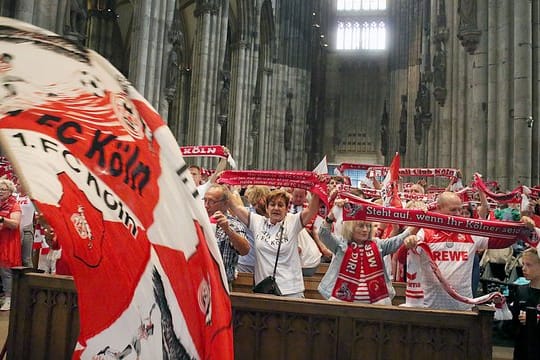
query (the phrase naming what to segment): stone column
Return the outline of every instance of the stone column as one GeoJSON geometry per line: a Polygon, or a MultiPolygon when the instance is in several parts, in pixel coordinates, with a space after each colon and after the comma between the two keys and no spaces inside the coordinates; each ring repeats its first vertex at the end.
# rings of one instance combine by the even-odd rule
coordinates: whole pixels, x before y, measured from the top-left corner
{"type": "Polygon", "coordinates": [[[164,101],[165,94],[162,92],[164,84],[162,80],[165,69],[168,56],[166,45],[167,33],[168,29],[166,24],[171,24],[174,12],[174,0],[158,0],[154,1],[146,0],[142,0],[134,7],[133,24],[133,28],[129,72],[129,78],[141,94],[157,109],[162,109],[165,105],[164,101]]]}
{"type": "Polygon", "coordinates": [[[59,5],[59,0],[51,0],[49,1],[40,1],[34,2],[33,10],[33,14],[32,18],[30,22],[35,25],[52,31],[57,32],[56,25],[57,22],[62,22],[63,19],[57,19],[58,14],[60,6],[59,5]]]}
{"type": "Polygon", "coordinates": [[[174,12],[174,0],[159,0],[155,1],[145,0],[141,0],[134,8],[133,23],[133,27],[129,73],[129,78],[141,94],[157,109],[161,109],[165,106],[163,90],[164,83],[162,81],[163,75],[166,70],[166,63],[168,56],[166,44],[167,34],[168,29],[166,24],[171,24],[174,12]]]}
{"type": "Polygon", "coordinates": [[[513,91],[514,108],[513,127],[513,154],[508,154],[507,158],[519,160],[511,162],[512,166],[512,178],[510,179],[510,186],[513,187],[519,184],[530,185],[531,176],[532,124],[532,79],[531,75],[532,63],[532,29],[531,0],[526,1],[517,1],[513,2],[514,10],[514,42],[513,91]]]}
{"type": "Polygon", "coordinates": [[[27,0],[25,1],[16,1],[15,10],[15,14],[14,18],[30,23],[33,23],[34,14],[36,5],[36,1],[34,0],[27,0]]]}
{"type": "Polygon", "coordinates": [[[508,176],[510,173],[509,162],[509,147],[504,145],[508,143],[511,129],[510,112],[510,98],[512,95],[509,88],[510,64],[509,49],[510,39],[510,23],[512,8],[512,2],[502,1],[498,3],[497,14],[497,22],[498,26],[496,65],[497,71],[495,80],[497,85],[496,95],[496,107],[493,118],[496,122],[496,141],[490,145],[495,147],[495,167],[494,180],[499,181],[504,189],[509,186],[508,176]]]}
{"type": "Polygon", "coordinates": [[[139,0],[138,5],[134,7],[133,18],[133,29],[131,49],[131,57],[129,75],[130,80],[140,93],[145,95],[146,69],[149,64],[148,54],[150,35],[151,10],[152,2],[151,0],[139,0]]]}
{"type": "Polygon", "coordinates": [[[246,108],[246,104],[250,102],[248,90],[249,86],[247,79],[249,65],[247,60],[248,44],[245,40],[234,44],[232,59],[231,94],[234,94],[233,106],[229,117],[231,121],[228,126],[228,130],[230,135],[230,145],[232,148],[232,153],[241,160],[242,165],[244,166],[246,150],[246,144],[244,136],[244,131],[249,125],[249,117],[246,108]]]}
{"type": "MultiPolygon", "coordinates": [[[[211,144],[219,142],[220,136],[220,131],[217,115],[217,96],[220,71],[223,63],[222,43],[226,38],[221,34],[222,28],[222,22],[227,21],[227,9],[229,5],[229,0],[201,0],[196,3],[195,15],[197,23],[194,41],[192,85],[192,95],[191,99],[188,138],[189,144],[211,144]]],[[[236,152],[231,151],[236,158],[240,156],[236,152]]]]}
{"type": "Polygon", "coordinates": [[[269,169],[269,158],[272,158],[267,155],[272,153],[272,142],[270,136],[270,129],[272,125],[271,121],[272,115],[272,107],[270,106],[273,102],[273,86],[272,88],[273,70],[269,67],[265,67],[263,70],[261,98],[261,122],[259,132],[259,146],[258,161],[260,169],[269,169]]]}
{"type": "Polygon", "coordinates": [[[479,172],[486,175],[487,165],[486,161],[487,157],[487,123],[488,119],[487,108],[488,81],[488,6],[486,1],[480,1],[478,4],[478,27],[481,34],[477,49],[473,54],[469,56],[470,60],[467,67],[471,69],[471,85],[470,96],[468,96],[470,115],[467,120],[467,140],[470,144],[470,152],[465,155],[470,157],[470,163],[468,174],[470,178],[473,171],[479,172]]]}
{"type": "MultiPolygon", "coordinates": [[[[468,146],[466,136],[466,119],[468,115],[468,108],[467,89],[468,85],[467,66],[467,56],[465,51],[455,37],[450,37],[448,43],[448,65],[451,67],[448,78],[448,87],[451,91],[448,97],[448,105],[450,113],[451,132],[449,135],[452,140],[451,145],[451,157],[449,163],[441,163],[441,167],[447,165],[456,168],[461,168],[465,171],[467,167],[467,150],[468,146]]],[[[449,7],[447,13],[448,19],[448,23],[455,26],[459,23],[459,19],[453,15],[457,14],[457,5],[453,2],[449,2],[449,7]]]]}
{"type": "Polygon", "coordinates": [[[452,156],[452,135],[451,111],[450,106],[443,106],[446,102],[448,81],[448,48],[449,31],[447,27],[447,15],[446,2],[443,0],[438,0],[437,6],[432,6],[432,19],[434,19],[432,26],[433,31],[432,36],[434,46],[431,52],[433,55],[433,94],[436,101],[434,105],[434,113],[436,114],[432,134],[432,144],[430,148],[433,152],[433,160],[430,165],[435,166],[443,166],[451,164],[452,156]]]}
{"type": "Polygon", "coordinates": [[[532,135],[532,152],[531,156],[532,166],[532,172],[531,185],[540,183],[540,48],[539,44],[540,40],[540,0],[533,0],[532,5],[532,22],[533,26],[532,31],[532,41],[533,45],[532,54],[532,109],[533,122],[532,135]]]}
{"type": "Polygon", "coordinates": [[[487,39],[488,46],[487,61],[488,67],[487,71],[488,75],[487,113],[487,138],[491,140],[487,143],[486,162],[486,172],[483,176],[493,179],[495,175],[496,171],[497,156],[495,142],[496,137],[497,121],[496,117],[497,111],[497,93],[498,89],[497,82],[497,62],[498,40],[499,36],[497,20],[498,8],[497,2],[492,1],[488,3],[488,9],[487,20],[488,24],[487,39]]]}

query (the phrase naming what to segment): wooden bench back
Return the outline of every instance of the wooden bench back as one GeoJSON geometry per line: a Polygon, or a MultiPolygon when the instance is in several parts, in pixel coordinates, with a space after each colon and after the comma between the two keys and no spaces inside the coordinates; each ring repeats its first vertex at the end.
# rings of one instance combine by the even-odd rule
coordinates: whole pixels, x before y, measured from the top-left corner
{"type": "MultiPolygon", "coordinates": [[[[323,299],[318,290],[318,286],[324,274],[325,273],[319,272],[310,277],[304,277],[304,285],[305,289],[304,294],[307,299],[323,299]]],[[[253,274],[249,273],[239,273],[237,278],[233,283],[232,291],[243,293],[253,293],[252,289],[254,281],[253,278],[253,274]]],[[[395,282],[393,284],[396,294],[392,302],[396,306],[405,302],[405,283],[395,282]]],[[[327,265],[325,270],[327,269],[327,265]]]]}
{"type": "MultiPolygon", "coordinates": [[[[297,360],[338,359],[491,359],[492,343],[492,322],[493,310],[484,306],[469,312],[445,311],[343,303],[312,299],[291,299],[273,296],[233,292],[231,298],[233,317],[235,359],[293,359],[297,360]]],[[[79,324],[76,289],[72,277],[37,274],[21,268],[14,270],[13,305],[10,315],[8,347],[8,360],[70,359],[79,330],[79,324]]]]}

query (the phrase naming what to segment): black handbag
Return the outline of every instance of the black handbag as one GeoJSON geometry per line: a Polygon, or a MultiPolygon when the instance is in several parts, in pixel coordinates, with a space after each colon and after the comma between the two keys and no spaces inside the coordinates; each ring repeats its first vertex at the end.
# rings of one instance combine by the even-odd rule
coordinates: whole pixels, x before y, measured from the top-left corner
{"type": "Polygon", "coordinates": [[[271,294],[279,296],[283,295],[282,294],[273,276],[268,276],[252,288],[254,293],[271,294]]]}
{"type": "Polygon", "coordinates": [[[276,282],[275,277],[278,261],[281,245],[284,228],[283,223],[281,226],[278,247],[275,264],[272,275],[265,278],[253,287],[253,293],[271,294],[281,296],[282,294],[276,282]]]}

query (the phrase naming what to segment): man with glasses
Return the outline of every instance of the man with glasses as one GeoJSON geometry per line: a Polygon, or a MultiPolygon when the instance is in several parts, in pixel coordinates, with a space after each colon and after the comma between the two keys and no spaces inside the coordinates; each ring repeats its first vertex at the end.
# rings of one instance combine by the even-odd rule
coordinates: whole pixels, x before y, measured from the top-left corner
{"type": "Polygon", "coordinates": [[[203,199],[205,208],[212,224],[216,224],[215,234],[223,261],[229,284],[229,289],[232,290],[232,283],[234,279],[236,266],[238,262],[239,255],[244,255],[248,254],[250,247],[247,237],[245,225],[228,213],[228,200],[230,197],[230,191],[223,185],[213,184],[206,192],[203,199]]]}

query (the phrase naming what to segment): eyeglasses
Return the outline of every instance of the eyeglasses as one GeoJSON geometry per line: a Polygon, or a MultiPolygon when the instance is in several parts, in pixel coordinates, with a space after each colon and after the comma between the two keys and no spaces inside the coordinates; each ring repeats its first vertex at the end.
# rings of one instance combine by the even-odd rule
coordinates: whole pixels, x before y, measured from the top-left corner
{"type": "Polygon", "coordinates": [[[204,203],[210,205],[208,206],[213,206],[218,203],[222,202],[226,199],[215,200],[206,198],[203,198],[204,203]]]}

